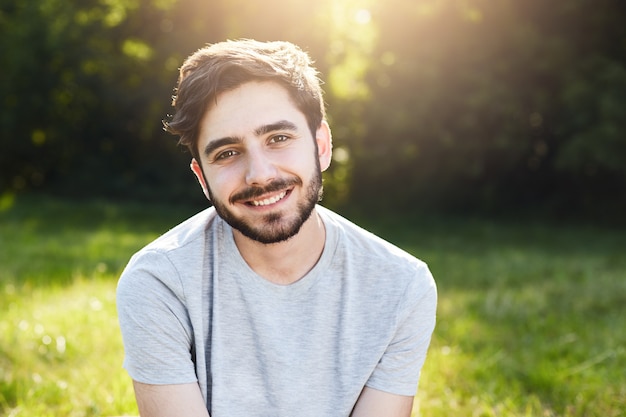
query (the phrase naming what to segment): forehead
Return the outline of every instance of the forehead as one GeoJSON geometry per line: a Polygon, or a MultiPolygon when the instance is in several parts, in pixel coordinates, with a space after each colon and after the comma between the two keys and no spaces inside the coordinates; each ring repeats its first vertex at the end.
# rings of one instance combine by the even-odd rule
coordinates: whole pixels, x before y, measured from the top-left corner
{"type": "Polygon", "coordinates": [[[248,82],[234,89],[219,94],[208,108],[200,123],[200,142],[206,141],[216,137],[229,136],[243,136],[252,132],[261,126],[283,120],[288,120],[298,127],[306,128],[306,118],[293,101],[285,88],[274,82],[248,82]]]}

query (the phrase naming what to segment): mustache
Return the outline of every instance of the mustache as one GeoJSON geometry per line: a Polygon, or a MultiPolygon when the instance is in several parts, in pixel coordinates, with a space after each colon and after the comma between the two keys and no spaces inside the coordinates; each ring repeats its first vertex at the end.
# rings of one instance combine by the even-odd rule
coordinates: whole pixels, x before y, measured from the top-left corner
{"type": "Polygon", "coordinates": [[[233,204],[239,201],[245,201],[254,199],[268,193],[279,191],[293,186],[302,185],[301,179],[294,177],[287,179],[281,179],[275,180],[263,187],[253,186],[254,187],[249,187],[233,195],[229,198],[229,202],[233,204]]]}

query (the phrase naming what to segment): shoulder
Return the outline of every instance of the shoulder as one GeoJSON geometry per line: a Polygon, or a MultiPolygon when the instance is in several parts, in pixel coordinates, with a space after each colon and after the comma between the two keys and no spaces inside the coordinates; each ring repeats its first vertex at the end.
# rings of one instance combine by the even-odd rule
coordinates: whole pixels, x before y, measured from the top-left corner
{"type": "Polygon", "coordinates": [[[206,242],[207,230],[214,224],[216,216],[214,209],[210,208],[201,212],[186,220],[162,235],[138,251],[131,257],[120,278],[118,285],[118,293],[128,289],[135,292],[147,287],[154,287],[156,281],[173,291],[182,290],[183,270],[190,271],[196,270],[201,264],[206,242]]]}
{"type": "Polygon", "coordinates": [[[385,264],[392,264],[400,267],[419,268],[427,268],[424,262],[413,255],[356,224],[336,213],[322,207],[318,210],[325,223],[326,227],[332,229],[332,233],[336,233],[339,245],[346,245],[346,249],[357,256],[361,255],[373,261],[381,261],[385,264]]]}
{"type": "Polygon", "coordinates": [[[135,254],[131,259],[130,264],[141,261],[144,257],[164,256],[174,260],[181,257],[194,256],[192,255],[200,256],[208,234],[208,230],[213,226],[217,217],[214,208],[209,208],[195,215],[179,224],[162,235],[147,245],[135,254]]]}
{"type": "Polygon", "coordinates": [[[336,213],[320,206],[319,212],[327,227],[337,234],[337,245],[336,256],[343,262],[347,262],[353,264],[359,275],[358,279],[370,281],[372,285],[378,284],[387,288],[396,288],[398,292],[413,297],[428,293],[432,294],[435,290],[435,283],[427,264],[420,259],[395,245],[368,231],[336,213]]]}
{"type": "Polygon", "coordinates": [[[199,241],[204,239],[206,234],[207,228],[211,227],[216,217],[215,209],[209,208],[200,212],[179,224],[156,239],[143,248],[139,253],[146,251],[156,251],[165,252],[174,251],[188,246],[192,246],[199,241]]]}

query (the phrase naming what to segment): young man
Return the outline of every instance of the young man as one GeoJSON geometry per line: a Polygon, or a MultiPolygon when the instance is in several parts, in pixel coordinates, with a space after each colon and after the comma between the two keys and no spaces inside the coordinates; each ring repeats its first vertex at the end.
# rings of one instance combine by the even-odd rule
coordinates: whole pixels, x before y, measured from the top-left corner
{"type": "Polygon", "coordinates": [[[193,157],[191,167],[213,207],[178,225],[133,256],[119,282],[117,295],[119,316],[126,351],[125,366],[133,380],[141,416],[232,417],[324,417],[409,417],[420,374],[435,323],[436,289],[427,265],[317,204],[322,194],[321,172],[330,165],[332,144],[318,76],[307,55],[291,43],[243,40],[218,43],[195,52],[182,65],[174,104],[175,114],[165,127],[188,147],[193,157]]]}

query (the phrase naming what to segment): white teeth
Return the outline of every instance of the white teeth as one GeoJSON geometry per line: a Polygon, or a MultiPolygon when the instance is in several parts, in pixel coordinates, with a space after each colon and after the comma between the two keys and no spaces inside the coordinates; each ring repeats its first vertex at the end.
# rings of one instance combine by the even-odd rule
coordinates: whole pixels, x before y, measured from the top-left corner
{"type": "Polygon", "coordinates": [[[285,197],[286,193],[286,191],[284,191],[279,194],[278,195],[271,198],[266,199],[258,201],[252,201],[251,203],[255,206],[264,206],[278,202],[280,200],[285,197]]]}

